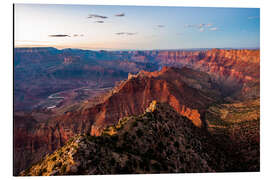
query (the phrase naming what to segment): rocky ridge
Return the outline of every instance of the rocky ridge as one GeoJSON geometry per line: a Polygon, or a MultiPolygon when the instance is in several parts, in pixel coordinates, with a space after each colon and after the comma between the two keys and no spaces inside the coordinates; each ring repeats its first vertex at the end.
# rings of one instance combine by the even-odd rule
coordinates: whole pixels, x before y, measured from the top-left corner
{"type": "Polygon", "coordinates": [[[142,115],[126,117],[119,120],[115,126],[106,127],[100,136],[78,135],[68,141],[64,146],[53,153],[47,156],[40,162],[34,165],[30,168],[20,173],[20,175],[25,176],[54,175],[99,174],[128,174],[133,173],[137,174],[144,173],[174,173],[217,172],[230,171],[233,165],[233,161],[223,148],[221,148],[214,143],[209,135],[196,126],[188,119],[180,115],[171,106],[153,101],[142,115]]]}

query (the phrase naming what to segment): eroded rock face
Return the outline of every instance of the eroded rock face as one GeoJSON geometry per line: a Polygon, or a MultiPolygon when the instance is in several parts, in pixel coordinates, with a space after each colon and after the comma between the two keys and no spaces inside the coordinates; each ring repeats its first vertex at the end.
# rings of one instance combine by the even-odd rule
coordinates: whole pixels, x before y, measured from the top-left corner
{"type": "MultiPolygon", "coordinates": [[[[218,83],[223,86],[223,94],[230,95],[237,89],[243,89],[243,92],[239,91],[234,97],[242,98],[259,97],[259,89],[260,67],[260,50],[253,50],[241,49],[237,50],[233,49],[232,50],[218,49],[214,49],[210,50],[203,50],[189,51],[185,50],[173,51],[148,51],[140,54],[146,57],[146,61],[158,63],[160,67],[166,66],[183,67],[189,67],[201,71],[206,72],[218,83]]],[[[128,53],[132,56],[137,56],[138,52],[134,51],[128,53]]]]}
{"type": "MultiPolygon", "coordinates": [[[[215,49],[206,51],[144,51],[116,52],[112,53],[108,52],[87,52],[87,57],[105,59],[113,58],[116,62],[108,61],[101,61],[98,66],[88,67],[84,70],[92,72],[102,72],[108,76],[114,75],[116,77],[123,78],[122,74],[114,74],[120,69],[129,69],[129,71],[135,73],[139,70],[143,69],[147,70],[149,69],[153,70],[157,67],[164,67],[159,71],[152,72],[144,71],[131,76],[125,81],[118,84],[106,98],[103,102],[97,105],[89,107],[85,105],[78,109],[56,117],[50,118],[43,122],[29,116],[15,117],[15,127],[14,131],[15,149],[15,174],[24,169],[34,162],[36,162],[47,153],[52,151],[60,147],[71,137],[79,133],[90,133],[93,135],[100,135],[102,131],[106,126],[115,124],[119,118],[131,115],[137,115],[143,113],[146,108],[152,100],[168,103],[175,111],[191,120],[195,126],[200,127],[205,126],[201,116],[210,104],[218,101],[224,97],[229,96],[232,98],[242,98],[259,97],[259,70],[260,66],[259,61],[259,50],[226,50],[215,49]],[[108,64],[112,67],[123,55],[125,60],[116,70],[104,69],[103,65],[108,64]],[[185,66],[190,67],[181,69],[165,67],[170,66],[181,67],[185,66]],[[23,126],[25,120],[31,122],[23,126]],[[133,58],[136,63],[129,61],[133,58]],[[199,70],[194,72],[191,68],[199,70]],[[151,63],[149,68],[147,63],[151,63]],[[207,72],[207,74],[199,71],[207,72]]],[[[32,50],[24,49],[27,53],[32,53],[39,52],[31,58],[31,54],[26,59],[33,59],[33,62],[43,60],[38,58],[43,53],[51,53],[49,57],[51,62],[65,65],[54,72],[66,72],[70,66],[83,67],[75,65],[81,58],[72,58],[64,60],[64,57],[69,57],[72,50],[64,50],[64,55],[55,49],[32,50]],[[59,55],[55,62],[53,58],[55,54],[59,55]]],[[[18,68],[22,66],[21,62],[25,56],[20,56],[15,62],[18,68]]],[[[72,52],[73,56],[83,52],[72,52]]],[[[70,88],[79,85],[74,84],[70,88]]],[[[37,96],[31,96],[33,100],[37,96]]],[[[75,83],[84,84],[77,81],[75,83]]]]}
{"type": "Polygon", "coordinates": [[[151,101],[155,100],[159,102],[165,102],[172,106],[178,113],[190,119],[196,127],[201,127],[204,125],[200,117],[200,113],[204,111],[208,106],[210,104],[220,99],[221,97],[219,90],[215,89],[215,85],[207,74],[199,72],[186,68],[181,69],[164,67],[161,71],[151,73],[143,71],[141,72],[134,78],[129,79],[123,82],[113,89],[112,94],[105,99],[103,103],[94,106],[89,108],[85,108],[81,107],[80,110],[69,112],[51,119],[45,123],[38,123],[32,126],[30,131],[23,129],[17,132],[23,131],[25,135],[20,137],[20,143],[16,148],[18,151],[29,146],[26,144],[35,144],[34,148],[27,148],[27,151],[34,154],[40,150],[45,149],[51,152],[57,148],[61,147],[68,139],[78,133],[88,133],[99,136],[105,127],[116,123],[120,118],[131,115],[137,115],[143,113],[151,101]]]}
{"type": "Polygon", "coordinates": [[[149,103],[153,100],[160,102],[165,102],[169,104],[180,114],[189,118],[196,126],[201,127],[202,123],[200,117],[200,113],[206,109],[208,105],[220,99],[220,92],[214,88],[215,85],[207,74],[198,72],[185,68],[181,69],[164,67],[161,71],[149,73],[144,71],[140,72],[137,76],[130,79],[120,84],[115,93],[104,102],[102,106],[103,111],[100,112],[98,117],[94,123],[96,129],[92,129],[92,134],[98,134],[97,131],[103,127],[110,124],[114,124],[116,119],[130,115],[136,115],[142,113],[147,107],[149,103]],[[200,78],[200,81],[196,81],[196,76],[199,77],[203,76],[205,78],[200,78]],[[193,72],[193,78],[184,75],[187,74],[191,75],[193,72]],[[192,86],[188,85],[192,80],[192,86]],[[210,90],[208,93],[206,89],[210,90]]]}
{"type": "MultiPolygon", "coordinates": [[[[225,93],[229,94],[238,89],[243,87],[252,82],[255,86],[259,87],[260,69],[260,50],[233,50],[215,49],[204,51],[162,51],[157,54],[156,60],[162,65],[183,66],[187,66],[197,70],[206,72],[227,90],[225,93]]],[[[257,92],[252,94],[258,97],[259,93],[257,89],[257,92]]],[[[247,93],[242,93],[243,95],[247,93]]]]}

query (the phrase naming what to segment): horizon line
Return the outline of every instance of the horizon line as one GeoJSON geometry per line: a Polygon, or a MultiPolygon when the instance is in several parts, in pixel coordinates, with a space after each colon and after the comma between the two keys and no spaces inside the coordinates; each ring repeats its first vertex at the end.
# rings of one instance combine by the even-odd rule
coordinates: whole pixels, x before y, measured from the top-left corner
{"type": "Polygon", "coordinates": [[[63,48],[59,48],[51,46],[13,46],[14,49],[25,48],[54,48],[58,50],[71,49],[83,50],[100,51],[158,51],[175,50],[189,50],[210,49],[232,49],[239,50],[244,49],[253,50],[257,50],[261,48],[259,47],[243,47],[239,48],[227,47],[221,47],[223,48],[216,47],[198,48],[199,47],[193,48],[180,48],[162,49],[121,49],[103,48],[92,49],[90,48],[73,48],[69,47],[63,48]]]}

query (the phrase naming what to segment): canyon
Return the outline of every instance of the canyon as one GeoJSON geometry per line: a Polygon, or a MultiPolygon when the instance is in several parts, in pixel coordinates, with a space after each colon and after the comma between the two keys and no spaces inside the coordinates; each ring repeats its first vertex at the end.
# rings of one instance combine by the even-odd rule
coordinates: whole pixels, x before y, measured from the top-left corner
{"type": "MultiPolygon", "coordinates": [[[[107,127],[116,125],[121,118],[143,114],[152,101],[168,104],[178,115],[189,120],[192,125],[202,131],[215,133],[208,128],[214,126],[208,118],[210,113],[213,118],[212,108],[225,103],[230,104],[252,100],[259,100],[260,94],[260,50],[239,49],[184,50],[174,50],[166,51],[162,50],[144,51],[93,51],[74,49],[59,50],[54,48],[15,48],[14,63],[14,172],[15,176],[21,171],[30,167],[46,155],[65,145],[68,140],[78,134],[87,134],[87,136],[101,136],[107,127]],[[63,95],[66,100],[53,106],[47,104],[50,95],[56,93],[63,95]],[[76,94],[73,89],[86,88],[92,90],[76,94]],[[107,87],[106,91],[98,91],[107,87]],[[40,105],[41,100],[44,104],[40,105]]],[[[255,169],[259,168],[254,164],[255,169]]]]}

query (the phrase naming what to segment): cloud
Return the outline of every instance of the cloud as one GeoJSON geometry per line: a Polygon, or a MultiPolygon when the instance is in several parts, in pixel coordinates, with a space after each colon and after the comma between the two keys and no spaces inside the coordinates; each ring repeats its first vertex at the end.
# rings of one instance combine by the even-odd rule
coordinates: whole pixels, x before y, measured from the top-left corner
{"type": "Polygon", "coordinates": [[[204,32],[206,30],[202,27],[200,27],[199,30],[200,32],[204,32]]]}
{"type": "Polygon", "coordinates": [[[119,35],[134,35],[138,33],[126,32],[119,32],[114,34],[119,35]]]}
{"type": "Polygon", "coordinates": [[[73,37],[80,37],[78,36],[82,37],[85,35],[83,34],[73,34],[73,37]]]}
{"type": "Polygon", "coordinates": [[[97,23],[104,23],[104,21],[94,21],[97,23]]]}
{"type": "MultiPolygon", "coordinates": [[[[214,25],[209,23],[207,24],[199,24],[198,27],[201,28],[205,27],[208,28],[214,25]]],[[[195,24],[195,26],[196,26],[196,25],[195,24]]]]}
{"type": "Polygon", "coordinates": [[[260,17],[258,16],[251,16],[247,18],[250,20],[253,19],[258,19],[260,17]]]}
{"type": "Polygon", "coordinates": [[[85,35],[83,34],[75,34],[71,35],[63,34],[54,34],[52,35],[47,35],[50,37],[82,37],[85,35]]]}
{"type": "Polygon", "coordinates": [[[118,35],[124,35],[126,33],[122,32],[119,32],[114,34],[118,35]]]}
{"type": "Polygon", "coordinates": [[[210,23],[206,24],[200,23],[202,24],[185,24],[185,26],[183,27],[188,28],[192,28],[196,29],[200,32],[203,32],[207,30],[214,31],[216,31],[220,29],[216,27],[213,27],[213,24],[210,23]]]}
{"type": "Polygon", "coordinates": [[[116,17],[122,17],[126,15],[123,13],[118,13],[120,14],[115,14],[116,17]]]}
{"type": "Polygon", "coordinates": [[[209,23],[210,24],[205,24],[201,23],[203,24],[185,24],[185,26],[183,27],[188,28],[198,28],[199,29],[204,28],[208,28],[212,26],[213,26],[213,25],[209,23]]]}
{"type": "Polygon", "coordinates": [[[128,32],[125,34],[130,35],[134,35],[138,33],[132,33],[128,32]]]}
{"type": "Polygon", "coordinates": [[[175,34],[177,35],[183,35],[185,33],[179,32],[177,33],[175,34]]]}
{"type": "Polygon", "coordinates": [[[63,34],[57,34],[53,35],[47,35],[50,37],[71,37],[69,35],[63,34]]]}
{"type": "Polygon", "coordinates": [[[220,29],[216,27],[213,27],[208,30],[213,31],[218,31],[220,29]]]}
{"type": "Polygon", "coordinates": [[[201,32],[204,32],[205,30],[206,24],[185,24],[185,26],[183,27],[188,28],[192,28],[196,29],[201,32]]]}
{"type": "Polygon", "coordinates": [[[96,14],[91,14],[87,17],[90,18],[98,18],[105,19],[109,17],[105,16],[104,16],[96,14]]]}
{"type": "Polygon", "coordinates": [[[197,25],[191,24],[185,24],[185,26],[183,27],[188,28],[193,28],[197,27],[197,25]]]}
{"type": "Polygon", "coordinates": [[[165,27],[165,25],[157,25],[157,27],[161,28],[165,27]]]}

